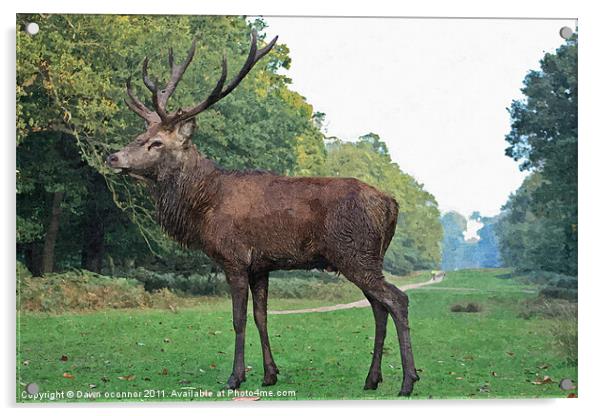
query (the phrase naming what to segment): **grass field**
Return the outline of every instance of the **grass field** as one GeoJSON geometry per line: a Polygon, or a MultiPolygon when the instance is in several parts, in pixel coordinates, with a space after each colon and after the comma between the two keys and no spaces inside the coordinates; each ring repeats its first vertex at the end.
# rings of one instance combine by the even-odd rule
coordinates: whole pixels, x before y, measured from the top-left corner
{"type": "MultiPolygon", "coordinates": [[[[30,402],[22,393],[26,384],[35,382],[43,393],[59,392],[59,396],[43,396],[42,401],[116,401],[120,400],[137,401],[172,400],[209,400],[191,396],[200,390],[213,392],[213,399],[232,399],[232,393],[216,397],[230,375],[234,340],[228,299],[214,299],[194,308],[180,309],[175,313],[168,310],[111,310],[57,315],[38,313],[20,313],[18,318],[17,401],[30,402]],[[88,396],[69,398],[65,394],[72,391],[88,396]]],[[[443,398],[507,398],[566,397],[577,390],[563,391],[557,385],[564,377],[577,382],[577,371],[555,347],[550,330],[555,321],[536,317],[527,320],[519,317],[522,302],[537,295],[532,287],[507,278],[504,270],[453,271],[440,283],[410,291],[410,322],[416,363],[421,379],[416,385],[412,399],[443,398]],[[451,313],[451,305],[477,302],[483,309],[478,313],[451,313]]],[[[248,321],[246,350],[247,380],[241,388],[265,396],[271,392],[272,398],[301,400],[318,399],[397,399],[401,381],[400,357],[393,324],[390,319],[383,361],[383,382],[377,391],[364,391],[362,387],[370,364],[374,326],[371,309],[366,308],[320,313],[269,316],[269,326],[273,352],[280,371],[278,384],[261,388],[262,365],[259,341],[252,317],[248,321]]],[[[324,305],[326,301],[274,300],[268,305],[272,310],[324,305]]],[[[350,291],[349,301],[361,299],[361,293],[350,291]]],[[[414,277],[413,281],[425,280],[423,275],[414,277]]]]}

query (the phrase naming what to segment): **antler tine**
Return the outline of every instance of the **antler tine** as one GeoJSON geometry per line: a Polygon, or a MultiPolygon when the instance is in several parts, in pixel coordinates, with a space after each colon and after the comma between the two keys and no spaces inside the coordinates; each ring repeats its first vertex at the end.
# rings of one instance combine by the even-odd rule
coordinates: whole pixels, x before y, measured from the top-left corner
{"type": "Polygon", "coordinates": [[[227,61],[225,55],[222,61],[222,74],[216,85],[209,96],[203,101],[196,106],[185,110],[179,111],[172,121],[173,122],[181,121],[193,117],[208,108],[227,95],[236,88],[257,62],[271,50],[275,44],[278,38],[277,36],[267,45],[263,48],[257,51],[257,33],[255,29],[252,32],[251,47],[247,58],[243,66],[235,78],[230,81],[224,90],[223,88],[227,75],[227,61]]]}
{"type": "Polygon", "coordinates": [[[143,79],[144,83],[149,90],[154,93],[157,89],[156,84],[152,81],[148,75],[148,66],[149,58],[145,56],[142,66],[143,79]]]}
{"type": "Polygon", "coordinates": [[[169,53],[169,62],[171,70],[171,76],[169,81],[163,90],[158,91],[158,102],[162,109],[166,111],[166,106],[168,100],[175,90],[181,78],[190,64],[194,56],[196,48],[196,38],[192,44],[184,61],[179,65],[174,65],[173,50],[171,47],[169,53]]]}
{"type": "Polygon", "coordinates": [[[128,107],[147,122],[156,122],[161,121],[157,114],[146,107],[133,93],[131,85],[131,76],[126,81],[126,89],[129,99],[124,100],[128,107]]]}
{"type": "Polygon", "coordinates": [[[228,85],[221,95],[220,99],[229,94],[244,78],[248,74],[255,64],[273,48],[279,36],[277,36],[267,45],[263,48],[257,51],[257,33],[255,29],[252,30],[252,44],[246,61],[239,73],[228,85]]]}
{"type": "Polygon", "coordinates": [[[157,89],[157,84],[158,82],[151,80],[148,74],[148,64],[149,60],[148,57],[145,57],[142,67],[143,81],[147,88],[151,91],[153,104],[156,112],[159,116],[162,121],[166,121],[168,119],[168,115],[163,106],[161,106],[157,89]]]}

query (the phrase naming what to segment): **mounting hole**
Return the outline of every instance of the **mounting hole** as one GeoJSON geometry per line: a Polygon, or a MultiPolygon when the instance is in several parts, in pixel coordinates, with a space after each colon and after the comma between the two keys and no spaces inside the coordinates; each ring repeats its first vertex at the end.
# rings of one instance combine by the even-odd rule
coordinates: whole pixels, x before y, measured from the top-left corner
{"type": "Polygon", "coordinates": [[[30,383],[25,386],[25,388],[26,392],[30,395],[34,395],[39,393],[40,390],[38,385],[35,383],[30,383]]]}
{"type": "Polygon", "coordinates": [[[562,390],[570,390],[575,389],[575,387],[572,380],[567,378],[565,378],[560,381],[559,386],[562,390]]]}
{"type": "Polygon", "coordinates": [[[33,22],[30,22],[25,25],[25,31],[30,35],[36,35],[39,31],[39,26],[37,23],[33,22]]]}
{"type": "Polygon", "coordinates": [[[573,34],[573,30],[569,27],[567,26],[565,26],[561,28],[559,32],[560,36],[564,39],[567,40],[571,38],[573,34]]]}

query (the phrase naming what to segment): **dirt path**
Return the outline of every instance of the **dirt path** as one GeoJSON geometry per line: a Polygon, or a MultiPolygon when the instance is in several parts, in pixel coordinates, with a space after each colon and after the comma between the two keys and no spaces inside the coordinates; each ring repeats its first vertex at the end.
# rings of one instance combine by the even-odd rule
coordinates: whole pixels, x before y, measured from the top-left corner
{"type": "MultiPolygon", "coordinates": [[[[363,299],[356,302],[311,308],[303,309],[268,311],[268,314],[278,315],[289,314],[298,314],[320,312],[326,312],[346,309],[355,308],[362,308],[369,307],[370,305],[367,299],[363,299]]],[[[400,286],[398,286],[400,290],[404,291],[421,287],[441,282],[443,279],[443,275],[439,275],[434,278],[425,282],[411,284],[400,286]]]]}

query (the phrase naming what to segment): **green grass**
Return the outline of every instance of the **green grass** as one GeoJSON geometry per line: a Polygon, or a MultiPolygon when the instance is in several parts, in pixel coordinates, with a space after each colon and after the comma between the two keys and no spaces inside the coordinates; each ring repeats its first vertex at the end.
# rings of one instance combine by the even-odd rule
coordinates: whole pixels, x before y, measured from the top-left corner
{"type": "MultiPolygon", "coordinates": [[[[164,391],[165,398],[135,398],[129,400],[191,400],[171,396],[173,392],[186,392],[193,388],[219,392],[231,371],[234,338],[228,299],[213,299],[209,304],[173,312],[162,310],[123,310],[55,315],[36,313],[20,313],[18,322],[17,389],[19,402],[25,384],[35,382],[43,392],[66,391],[98,392],[102,396],[97,401],[114,401],[119,399],[103,397],[104,393],[164,391]],[[136,376],[129,380],[119,379],[130,375],[136,376]],[[75,378],[64,378],[66,372],[75,378]]],[[[564,356],[557,355],[550,332],[551,320],[518,318],[521,302],[535,295],[525,286],[512,279],[502,279],[503,269],[450,272],[444,281],[435,285],[410,291],[410,321],[416,363],[421,379],[415,386],[413,399],[440,398],[461,398],[566,397],[568,393],[557,388],[561,378],[577,380],[577,368],[566,364],[564,356]],[[453,303],[478,302],[484,309],[479,313],[452,313],[448,310],[453,303]],[[547,384],[532,384],[547,375],[554,381],[547,384]]],[[[374,328],[371,310],[367,308],[298,315],[272,315],[269,319],[272,349],[280,371],[278,385],[262,388],[262,363],[258,336],[251,316],[247,324],[246,363],[250,368],[242,389],[268,391],[295,391],[294,399],[397,399],[401,381],[400,357],[393,324],[390,319],[383,361],[383,382],[377,391],[364,391],[362,387],[370,363],[374,328]]],[[[274,300],[270,301],[270,309],[294,308],[332,304],[326,301],[274,300]]]]}

